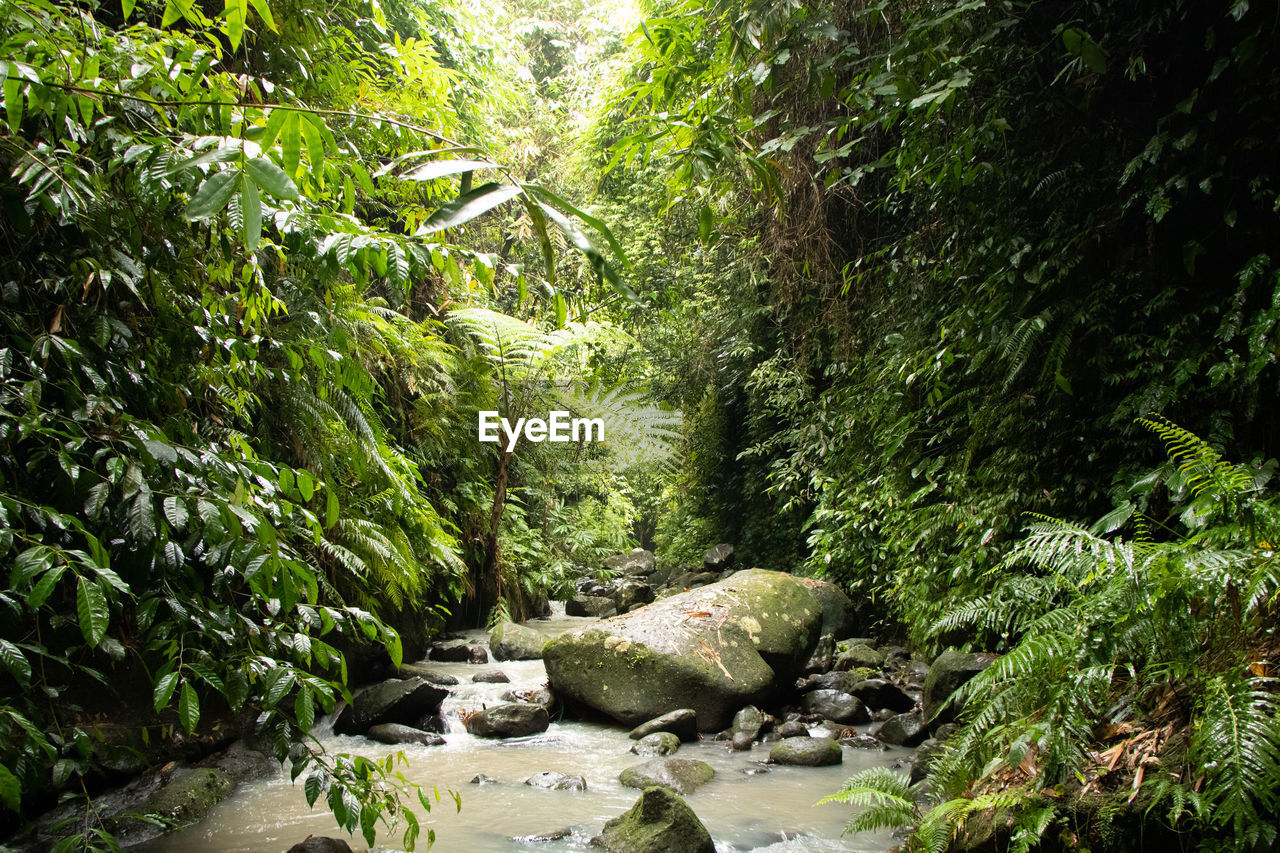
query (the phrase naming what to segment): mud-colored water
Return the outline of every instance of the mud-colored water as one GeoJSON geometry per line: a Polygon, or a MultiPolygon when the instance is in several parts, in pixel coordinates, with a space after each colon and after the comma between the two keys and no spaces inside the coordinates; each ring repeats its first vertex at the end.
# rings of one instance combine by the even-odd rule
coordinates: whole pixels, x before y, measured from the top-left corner
{"type": "MultiPolygon", "coordinates": [[[[440,790],[444,798],[423,821],[437,832],[436,851],[547,851],[584,851],[606,821],[629,809],[640,793],[617,782],[621,770],[645,760],[630,753],[631,742],[625,729],[581,722],[557,721],[541,735],[511,740],[485,740],[466,733],[456,719],[462,711],[496,703],[505,690],[538,687],[545,683],[545,671],[540,660],[481,665],[430,663],[431,668],[461,679],[443,708],[451,722],[445,746],[401,748],[410,765],[403,771],[409,779],[440,790]],[[545,770],[585,776],[586,792],[550,791],[523,785],[523,780],[545,770]],[[500,668],[511,678],[511,684],[474,684],[469,679],[479,671],[500,668]],[[568,837],[545,842],[528,838],[570,829],[568,837]],[[463,801],[459,812],[445,790],[458,791],[463,801]],[[479,773],[497,780],[489,785],[469,783],[479,773]]],[[[769,745],[759,743],[749,752],[731,752],[727,743],[710,741],[682,745],[677,757],[704,760],[717,771],[714,780],[685,798],[716,840],[718,851],[767,851],[771,853],[824,853],[828,851],[884,851],[893,843],[887,834],[841,838],[841,830],[851,814],[848,807],[835,804],[816,806],[816,800],[837,789],[849,775],[871,766],[890,766],[908,754],[906,750],[879,751],[845,748],[843,766],[817,768],[765,766],[769,745]]],[[[147,853],[281,853],[310,834],[345,837],[322,804],[308,810],[301,787],[282,775],[245,785],[198,824],[145,846],[147,853]]],[[[327,750],[382,757],[396,749],[361,738],[327,734],[320,737],[327,750]]],[[[596,620],[561,616],[530,623],[552,634],[579,627],[596,620]]],[[[379,832],[379,849],[397,850],[398,834],[379,832]]],[[[362,839],[348,839],[354,850],[366,849],[362,839]]]]}

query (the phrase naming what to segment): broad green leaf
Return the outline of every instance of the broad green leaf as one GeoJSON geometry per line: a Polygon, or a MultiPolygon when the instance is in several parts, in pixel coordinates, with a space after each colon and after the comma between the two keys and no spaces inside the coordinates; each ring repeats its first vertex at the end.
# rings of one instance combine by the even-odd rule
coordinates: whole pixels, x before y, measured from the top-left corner
{"type": "Polygon", "coordinates": [[[699,216],[699,235],[700,239],[703,244],[710,244],[714,221],[713,212],[709,204],[704,204],[701,209],[699,216]]]}
{"type": "Polygon", "coordinates": [[[91,520],[97,520],[105,507],[111,491],[111,483],[103,482],[97,484],[90,489],[84,504],[85,517],[91,520]]]}
{"type": "Polygon", "coordinates": [[[24,112],[23,83],[17,76],[9,76],[4,80],[3,87],[4,105],[9,128],[15,136],[19,134],[24,112]]]}
{"type": "Polygon", "coordinates": [[[128,528],[131,535],[140,542],[147,541],[155,536],[155,517],[151,490],[144,488],[131,501],[128,512],[128,528]]]}
{"type": "Polygon", "coordinates": [[[241,207],[243,218],[245,248],[251,253],[256,251],[260,241],[262,222],[262,209],[257,184],[251,174],[244,175],[241,197],[241,207]]]}
{"type": "Polygon", "coordinates": [[[483,161],[462,159],[464,160],[444,160],[429,162],[402,176],[402,180],[421,182],[433,180],[450,175],[490,168],[495,168],[494,164],[483,161]]]}
{"type": "Polygon", "coordinates": [[[189,513],[185,501],[175,495],[164,498],[163,505],[163,511],[166,518],[176,531],[182,531],[185,527],[189,518],[189,513]]]}
{"type": "Polygon", "coordinates": [[[295,717],[299,727],[303,732],[307,732],[313,727],[315,720],[315,710],[313,697],[311,691],[307,687],[303,686],[296,695],[294,705],[295,717]]]}
{"type": "Polygon", "coordinates": [[[10,641],[0,638],[0,665],[14,677],[23,688],[29,687],[31,674],[31,664],[19,648],[10,641]]]}
{"type": "Polygon", "coordinates": [[[99,585],[85,577],[80,576],[77,588],[77,613],[80,627],[85,640],[90,646],[97,647],[105,634],[109,620],[108,604],[104,593],[99,585]]]}
{"type": "Polygon", "coordinates": [[[263,135],[257,140],[263,151],[271,149],[278,137],[285,122],[290,114],[289,110],[280,108],[270,109],[264,128],[263,135]]]}
{"type": "Polygon", "coordinates": [[[15,775],[4,765],[0,765],[0,801],[9,809],[15,812],[19,810],[21,798],[21,784],[15,775]]]}
{"type": "Polygon", "coordinates": [[[268,687],[264,700],[264,705],[269,708],[278,704],[288,693],[292,688],[295,682],[295,677],[292,672],[285,670],[274,670],[279,674],[268,687]]]}
{"type": "Polygon", "coordinates": [[[540,186],[534,185],[527,185],[526,190],[544,198],[562,210],[567,212],[578,218],[601,234],[606,240],[615,256],[624,267],[629,266],[629,262],[620,244],[605,222],[584,212],[570,203],[562,197],[540,186]]]}
{"type": "Polygon", "coordinates": [[[157,681],[153,693],[153,700],[155,711],[159,712],[169,704],[178,682],[179,673],[175,671],[164,675],[157,681]]]}
{"type": "Polygon", "coordinates": [[[327,488],[325,519],[325,529],[331,529],[338,520],[340,510],[338,498],[332,488],[327,488]]]}
{"type": "Polygon", "coordinates": [[[41,607],[50,596],[66,570],[66,566],[55,566],[44,573],[40,580],[35,584],[27,598],[27,606],[33,611],[41,607]]]}
{"type": "Polygon", "coordinates": [[[126,22],[131,15],[136,5],[136,0],[122,0],[122,6],[123,16],[126,22]]]}
{"type": "Polygon", "coordinates": [[[232,52],[237,51],[243,36],[248,10],[248,0],[225,0],[225,14],[227,22],[227,34],[232,52]]]}
{"type": "Polygon", "coordinates": [[[194,0],[167,0],[164,10],[161,23],[161,28],[167,28],[178,21],[191,16],[194,0]]]}
{"type": "Polygon", "coordinates": [[[303,113],[301,117],[300,129],[303,141],[307,148],[310,168],[313,174],[319,175],[324,161],[324,141],[326,128],[318,117],[310,113],[303,113]]]}
{"type": "Polygon", "coordinates": [[[313,498],[315,487],[315,481],[311,474],[305,470],[298,470],[296,476],[296,481],[299,492],[304,502],[308,502],[313,498]]]}
{"type": "Polygon", "coordinates": [[[521,194],[521,189],[515,185],[494,183],[485,184],[462,195],[442,206],[431,215],[418,231],[419,236],[464,224],[521,194]]]}
{"type": "Polygon", "coordinates": [[[311,773],[304,781],[304,793],[309,807],[313,806],[323,791],[323,780],[320,773],[311,773]]]}
{"type": "Polygon", "coordinates": [[[220,171],[211,175],[205,180],[192,198],[186,209],[186,219],[196,221],[214,216],[225,208],[235,190],[239,175],[229,171],[220,171]]]}
{"type": "Polygon", "coordinates": [[[564,327],[567,319],[568,308],[566,299],[560,291],[556,291],[554,299],[555,323],[557,329],[564,327]]]}
{"type": "Polygon", "coordinates": [[[296,201],[299,199],[298,189],[291,178],[279,166],[267,159],[259,157],[246,160],[245,167],[247,174],[263,189],[275,197],[296,201]]]}
{"type": "Polygon", "coordinates": [[[189,682],[184,682],[180,694],[178,711],[180,721],[187,734],[193,733],[200,719],[200,707],[198,697],[194,688],[189,682]]]}
{"type": "Polygon", "coordinates": [[[23,585],[38,574],[47,571],[53,564],[57,553],[51,548],[44,545],[35,545],[21,552],[15,560],[10,580],[11,586],[18,586],[23,585]]]}

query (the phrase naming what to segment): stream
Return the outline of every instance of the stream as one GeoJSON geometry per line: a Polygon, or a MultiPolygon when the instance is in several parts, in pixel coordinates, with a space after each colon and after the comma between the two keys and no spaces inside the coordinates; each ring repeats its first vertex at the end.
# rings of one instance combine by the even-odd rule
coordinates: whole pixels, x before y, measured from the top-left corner
{"type": "MultiPolygon", "coordinates": [[[[416,807],[424,828],[418,849],[425,849],[426,828],[436,830],[436,850],[476,853],[483,851],[586,851],[606,821],[628,810],[641,792],[620,785],[618,773],[647,759],[631,754],[627,729],[588,722],[555,721],[540,735],[505,740],[477,738],[464,730],[459,714],[500,702],[504,691],[541,687],[547,678],[541,660],[480,664],[425,662],[434,671],[459,678],[442,708],[448,723],[445,745],[388,747],[362,737],[332,735],[330,719],[317,726],[317,735],[327,750],[381,758],[397,748],[403,751],[409,766],[400,770],[411,780],[440,790],[443,800],[426,816],[416,807]],[[522,784],[527,778],[545,770],[585,776],[588,785],[584,792],[546,790],[522,784]],[[500,668],[511,679],[509,684],[471,683],[473,674],[500,668]],[[460,793],[463,804],[458,812],[446,789],[460,793]],[[536,838],[568,829],[568,836],[548,841],[536,838]],[[495,781],[483,785],[470,783],[479,773],[495,781]]],[[[714,780],[685,798],[715,840],[718,853],[821,853],[825,851],[885,851],[895,843],[886,832],[841,838],[841,830],[852,813],[847,805],[814,805],[860,769],[890,765],[909,756],[912,750],[897,748],[885,751],[843,747],[843,765],[817,768],[765,765],[769,744],[757,743],[751,751],[733,753],[728,743],[706,740],[682,745],[675,757],[703,760],[717,771],[714,780]]],[[[346,838],[354,850],[369,850],[360,838],[347,838],[322,803],[308,810],[301,786],[282,771],[275,777],[245,784],[198,823],[138,848],[147,853],[282,853],[311,834],[346,838]]],[[[529,625],[552,635],[599,622],[591,617],[567,617],[559,610],[549,619],[532,620],[529,625]]],[[[398,834],[380,832],[376,850],[397,850],[398,834]]],[[[471,631],[466,639],[487,645],[487,632],[471,631]]]]}

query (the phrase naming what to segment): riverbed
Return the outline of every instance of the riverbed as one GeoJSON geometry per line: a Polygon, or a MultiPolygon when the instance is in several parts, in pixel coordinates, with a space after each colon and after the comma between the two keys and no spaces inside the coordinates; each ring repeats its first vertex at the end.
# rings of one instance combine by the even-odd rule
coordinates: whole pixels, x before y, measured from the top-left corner
{"type": "MultiPolygon", "coordinates": [[[[381,758],[400,748],[408,762],[403,775],[443,795],[429,815],[418,815],[438,836],[434,850],[486,853],[586,851],[606,821],[628,810],[640,793],[618,783],[620,771],[646,760],[628,752],[634,743],[625,728],[568,720],[554,720],[547,731],[530,737],[502,740],[477,738],[466,732],[459,718],[468,711],[498,703],[503,692],[541,687],[546,681],[542,661],[505,661],[480,664],[424,662],[433,671],[459,678],[443,708],[448,725],[445,745],[389,747],[361,737],[333,735],[328,720],[316,732],[327,750],[381,758]],[[523,784],[524,780],[545,770],[585,776],[586,791],[548,791],[523,784]],[[474,674],[500,668],[511,679],[508,684],[471,683],[474,674]],[[461,810],[457,810],[447,790],[461,795],[461,810]],[[480,774],[493,780],[480,785],[471,781],[480,774]],[[542,840],[567,830],[565,837],[542,840]]],[[[767,765],[768,744],[757,743],[751,751],[732,752],[727,742],[708,739],[683,745],[676,757],[706,761],[717,771],[714,780],[685,798],[715,839],[718,853],[824,853],[828,851],[884,851],[895,843],[886,832],[845,838],[840,834],[851,813],[849,806],[815,803],[837,789],[849,775],[869,767],[894,766],[910,756],[910,750],[843,749],[843,765],[815,768],[767,765]]],[[[309,810],[301,788],[282,771],[277,777],[245,784],[199,823],[144,846],[145,853],[281,853],[310,834],[345,838],[355,851],[368,849],[362,839],[346,837],[322,803],[309,810]]],[[[530,625],[552,635],[599,621],[556,614],[550,619],[532,621],[530,625]]],[[[375,850],[398,850],[399,833],[380,832],[375,850]]],[[[485,632],[468,632],[468,641],[488,644],[485,632]]]]}

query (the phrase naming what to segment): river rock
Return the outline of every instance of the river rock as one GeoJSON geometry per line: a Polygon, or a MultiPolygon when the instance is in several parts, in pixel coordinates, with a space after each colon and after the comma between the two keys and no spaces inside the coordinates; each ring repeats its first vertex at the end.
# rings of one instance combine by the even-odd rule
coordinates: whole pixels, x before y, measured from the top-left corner
{"type": "Polygon", "coordinates": [[[596,709],[627,725],[635,725],[676,708],[693,708],[700,731],[717,731],[727,726],[737,708],[762,701],[778,685],[791,683],[808,659],[817,640],[822,614],[816,599],[796,577],[778,572],[748,569],[700,590],[676,595],[591,628],[561,635],[547,644],[543,655],[552,689],[564,700],[596,709]]]}
{"type": "Polygon", "coordinates": [[[626,575],[645,576],[654,573],[656,562],[653,552],[643,549],[635,549],[629,553],[614,555],[605,559],[603,563],[605,570],[626,575]]]}
{"type": "Polygon", "coordinates": [[[797,720],[790,720],[782,723],[778,728],[776,733],[780,739],[784,739],[794,737],[810,737],[809,728],[803,723],[797,720]]]}
{"type": "Polygon", "coordinates": [[[703,564],[705,572],[722,573],[732,569],[734,565],[734,546],[723,542],[707,550],[704,555],[703,564]]]}
{"type": "Polygon", "coordinates": [[[846,651],[839,654],[835,663],[835,670],[845,671],[861,667],[866,667],[878,670],[882,668],[884,664],[885,656],[868,645],[862,644],[851,645],[846,651]]]}
{"type": "Polygon", "coordinates": [[[495,660],[532,660],[541,658],[543,646],[548,639],[547,635],[531,627],[510,622],[502,622],[491,631],[489,639],[490,645],[490,652],[495,660]]]}
{"type": "Polygon", "coordinates": [[[819,639],[812,654],[803,671],[811,674],[828,672],[834,664],[835,642],[831,634],[823,634],[819,639]]]}
{"type": "Polygon", "coordinates": [[[769,754],[770,761],[778,764],[802,766],[828,766],[842,763],[842,752],[840,744],[832,738],[794,737],[782,740],[773,746],[769,754]]]}
{"type": "Polygon", "coordinates": [[[584,791],[588,788],[585,778],[580,775],[570,775],[553,771],[545,771],[523,780],[525,785],[549,790],[572,791],[584,791]]]}
{"type": "Polygon", "coordinates": [[[759,736],[765,721],[763,713],[756,706],[749,705],[739,710],[735,715],[732,722],[732,729],[735,735],[740,734],[747,734],[752,741],[759,736]]]}
{"type": "Polygon", "coordinates": [[[490,670],[478,673],[472,677],[472,683],[510,683],[510,678],[506,673],[500,670],[490,670]]]}
{"type": "Polygon", "coordinates": [[[550,714],[556,704],[554,695],[547,688],[534,688],[522,690],[508,690],[502,694],[501,699],[505,702],[527,702],[539,705],[547,709],[550,714]]]}
{"type": "Polygon", "coordinates": [[[655,732],[641,738],[631,747],[630,752],[640,756],[665,756],[673,754],[680,748],[681,741],[677,736],[669,732],[655,732]]]}
{"type": "Polygon", "coordinates": [[[655,593],[649,584],[638,580],[629,578],[621,581],[617,584],[612,597],[618,613],[622,614],[655,600],[655,593]]]}
{"type": "Polygon", "coordinates": [[[681,741],[695,741],[698,736],[697,714],[693,709],[681,708],[664,714],[639,725],[632,729],[629,735],[632,739],[641,739],[653,733],[666,732],[676,735],[681,741]]]}
{"type": "Polygon", "coordinates": [[[352,853],[351,848],[345,840],[329,837],[324,837],[309,835],[306,839],[290,847],[287,853],[352,853]]]}
{"type": "Polygon", "coordinates": [[[924,684],[922,699],[924,718],[932,728],[954,721],[963,707],[963,703],[952,698],[952,694],[960,687],[992,664],[997,656],[983,653],[965,653],[947,650],[933,662],[924,684]]]}
{"type": "Polygon", "coordinates": [[[565,611],[567,616],[574,616],[604,618],[616,615],[616,607],[610,598],[596,596],[578,595],[566,601],[565,611]]]}
{"type": "Polygon", "coordinates": [[[397,669],[397,677],[404,678],[418,677],[438,686],[455,686],[461,682],[457,677],[439,672],[427,663],[406,663],[397,669]]]}
{"type": "Polygon", "coordinates": [[[445,739],[439,734],[396,723],[385,723],[370,727],[365,736],[377,742],[388,744],[418,744],[426,746],[435,746],[445,743],[445,739]]]}
{"type": "Polygon", "coordinates": [[[684,796],[691,793],[714,778],[715,770],[706,762],[677,758],[658,758],[624,770],[618,778],[623,786],[643,789],[655,786],[666,787],[684,796]]]}
{"type": "Polygon", "coordinates": [[[733,733],[731,740],[731,748],[735,751],[746,751],[751,750],[755,741],[755,737],[749,731],[737,731],[733,733]]]}
{"type": "Polygon", "coordinates": [[[918,748],[912,761],[909,779],[911,784],[918,783],[926,777],[933,764],[942,753],[944,748],[941,742],[933,738],[929,738],[922,742],[918,748]]]}
{"type": "Polygon", "coordinates": [[[521,737],[545,731],[549,725],[549,716],[545,708],[539,705],[523,703],[509,703],[494,706],[474,713],[466,722],[467,730],[472,734],[483,737],[521,737]]]}
{"type": "Polygon", "coordinates": [[[445,662],[488,663],[488,654],[482,646],[471,644],[465,641],[436,645],[431,648],[428,656],[429,660],[445,662]]]}
{"type": "Polygon", "coordinates": [[[644,791],[632,808],[619,817],[606,822],[601,835],[592,840],[592,845],[600,847],[609,853],[715,853],[715,847],[710,835],[691,808],[678,796],[665,788],[654,787],[644,791]]]}
{"type": "Polygon", "coordinates": [[[352,703],[346,706],[335,721],[334,732],[340,734],[364,734],[370,727],[383,723],[399,723],[410,725],[423,717],[437,713],[444,698],[448,695],[449,691],[416,677],[405,679],[392,679],[370,687],[355,694],[352,703]]]}
{"type": "Polygon", "coordinates": [[[800,578],[801,581],[818,601],[823,613],[823,621],[820,634],[830,634],[834,638],[849,637],[857,628],[857,616],[854,604],[841,588],[830,582],[812,578],[800,578]]]}
{"type": "Polygon", "coordinates": [[[881,741],[871,735],[859,733],[841,739],[841,743],[855,748],[864,749],[887,750],[889,747],[881,741]]]}
{"type": "Polygon", "coordinates": [[[927,738],[927,730],[919,713],[905,713],[895,715],[884,722],[878,729],[875,736],[883,742],[892,745],[912,747],[917,746],[927,738]]]}
{"type": "Polygon", "coordinates": [[[803,695],[802,706],[807,713],[820,715],[827,719],[838,723],[851,724],[865,723],[870,720],[870,716],[863,702],[853,695],[835,690],[816,690],[803,695]]]}
{"type": "Polygon", "coordinates": [[[690,571],[675,576],[671,582],[671,586],[680,589],[690,589],[711,584],[720,580],[719,573],[710,572],[690,571]]]}
{"type": "Polygon", "coordinates": [[[847,692],[857,697],[871,710],[890,709],[897,713],[909,712],[915,705],[915,699],[909,695],[899,687],[883,679],[867,679],[851,685],[847,692]]]}

